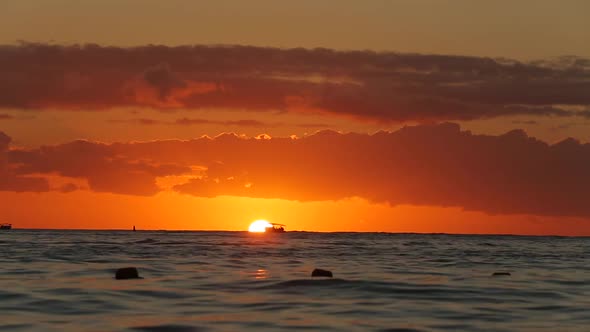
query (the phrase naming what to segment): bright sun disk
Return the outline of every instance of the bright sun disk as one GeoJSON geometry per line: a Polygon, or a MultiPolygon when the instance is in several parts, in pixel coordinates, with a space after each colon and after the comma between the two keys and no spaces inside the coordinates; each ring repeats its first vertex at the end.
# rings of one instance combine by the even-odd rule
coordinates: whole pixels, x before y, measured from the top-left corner
{"type": "Polygon", "coordinates": [[[253,222],[252,222],[249,227],[249,232],[265,232],[267,227],[272,227],[272,224],[265,220],[257,220],[253,222]]]}

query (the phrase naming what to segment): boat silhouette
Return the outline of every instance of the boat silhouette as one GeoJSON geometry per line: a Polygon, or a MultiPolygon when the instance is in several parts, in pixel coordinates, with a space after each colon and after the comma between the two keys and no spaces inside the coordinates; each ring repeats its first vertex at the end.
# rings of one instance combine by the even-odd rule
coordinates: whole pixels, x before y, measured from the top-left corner
{"type": "Polygon", "coordinates": [[[10,230],[12,227],[12,225],[7,223],[3,223],[5,224],[0,224],[0,229],[3,230],[10,230]]]}
{"type": "Polygon", "coordinates": [[[283,224],[274,223],[270,223],[271,226],[266,227],[265,232],[270,233],[284,233],[285,231],[284,226],[287,226],[283,224]]]}

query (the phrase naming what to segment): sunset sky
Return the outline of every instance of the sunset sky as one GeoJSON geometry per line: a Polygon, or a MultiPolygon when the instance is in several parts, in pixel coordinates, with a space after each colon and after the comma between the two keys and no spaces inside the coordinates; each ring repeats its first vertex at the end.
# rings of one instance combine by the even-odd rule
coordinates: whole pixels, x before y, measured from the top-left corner
{"type": "Polygon", "coordinates": [[[287,225],[287,230],[590,235],[590,2],[585,0],[457,1],[417,0],[325,1],[113,1],[24,0],[0,3],[0,222],[12,223],[15,228],[137,229],[246,230],[251,222],[260,218],[287,225]]]}

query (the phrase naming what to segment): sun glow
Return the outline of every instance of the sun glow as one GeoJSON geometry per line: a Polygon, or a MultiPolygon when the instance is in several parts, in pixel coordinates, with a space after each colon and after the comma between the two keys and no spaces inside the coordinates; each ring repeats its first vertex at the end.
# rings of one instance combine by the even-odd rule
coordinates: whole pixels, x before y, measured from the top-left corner
{"type": "Polygon", "coordinates": [[[264,220],[257,220],[253,222],[252,222],[249,227],[249,232],[265,232],[267,227],[272,227],[272,226],[268,221],[264,220]]]}

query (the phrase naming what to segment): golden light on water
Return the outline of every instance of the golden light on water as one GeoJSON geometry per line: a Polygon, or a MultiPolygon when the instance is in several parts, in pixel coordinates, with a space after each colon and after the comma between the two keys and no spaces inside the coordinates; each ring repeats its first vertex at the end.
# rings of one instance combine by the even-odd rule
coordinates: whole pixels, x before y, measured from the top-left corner
{"type": "Polygon", "coordinates": [[[271,223],[265,220],[257,220],[253,222],[252,222],[249,227],[249,232],[255,232],[259,233],[261,232],[265,232],[267,227],[272,227],[271,223]]]}

